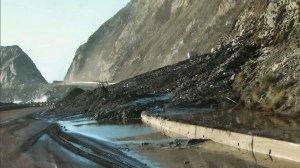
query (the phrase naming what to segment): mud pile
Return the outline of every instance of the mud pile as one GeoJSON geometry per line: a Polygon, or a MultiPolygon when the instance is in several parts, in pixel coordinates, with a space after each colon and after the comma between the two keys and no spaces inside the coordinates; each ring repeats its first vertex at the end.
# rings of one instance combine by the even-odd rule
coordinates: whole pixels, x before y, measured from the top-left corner
{"type": "Polygon", "coordinates": [[[223,34],[220,39],[219,44],[212,48],[210,53],[192,57],[184,61],[155,70],[123,81],[111,86],[81,93],[72,102],[64,103],[68,100],[65,100],[57,107],[58,111],[78,110],[92,114],[98,118],[123,118],[135,116],[139,116],[140,112],[146,109],[151,111],[155,108],[161,109],[173,106],[191,106],[228,109],[235,107],[247,108],[258,111],[266,111],[273,115],[277,114],[287,116],[298,116],[300,113],[300,101],[299,97],[300,93],[300,61],[299,57],[300,53],[299,39],[300,35],[300,24],[298,20],[298,6],[296,2],[288,0],[270,1],[263,1],[253,0],[242,10],[230,32],[223,34]],[[143,98],[154,96],[160,96],[167,93],[171,94],[170,99],[162,101],[160,100],[145,104],[135,104],[130,102],[143,98]]]}

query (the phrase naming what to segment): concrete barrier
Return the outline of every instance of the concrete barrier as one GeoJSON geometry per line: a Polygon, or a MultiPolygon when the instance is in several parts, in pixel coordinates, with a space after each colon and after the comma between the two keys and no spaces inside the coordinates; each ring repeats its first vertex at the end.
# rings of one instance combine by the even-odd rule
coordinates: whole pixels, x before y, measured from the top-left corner
{"type": "Polygon", "coordinates": [[[272,139],[254,136],[253,137],[253,148],[254,152],[256,152],[266,154],[268,155],[286,159],[295,161],[300,162],[300,144],[291,143],[283,141],[276,140],[272,139]]]}
{"type": "Polygon", "coordinates": [[[269,155],[272,159],[272,157],[276,157],[285,159],[297,162],[300,162],[300,144],[298,144],[282,141],[261,137],[221,130],[199,126],[171,121],[160,117],[145,115],[147,114],[142,113],[141,117],[143,122],[153,127],[158,129],[162,132],[168,135],[175,134],[190,138],[195,138],[199,139],[202,138],[209,139],[215,142],[222,144],[231,146],[250,151],[254,153],[259,153],[269,155]]]}
{"type": "Polygon", "coordinates": [[[209,128],[198,126],[196,126],[196,138],[202,138],[211,139],[211,140],[219,143],[224,144],[246,150],[252,151],[253,137],[254,136],[243,134],[227,131],[209,128]]]}

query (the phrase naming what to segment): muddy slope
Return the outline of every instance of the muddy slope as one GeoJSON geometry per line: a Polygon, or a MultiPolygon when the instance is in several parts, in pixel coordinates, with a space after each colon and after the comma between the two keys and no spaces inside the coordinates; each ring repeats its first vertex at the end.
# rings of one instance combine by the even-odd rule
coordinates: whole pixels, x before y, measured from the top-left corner
{"type": "Polygon", "coordinates": [[[89,113],[99,118],[122,118],[139,116],[140,112],[146,109],[156,107],[166,107],[178,105],[185,105],[215,108],[231,108],[237,104],[241,107],[259,111],[266,111],[274,114],[278,114],[288,116],[298,116],[300,113],[300,80],[300,61],[299,57],[300,53],[300,38],[299,7],[295,1],[283,0],[271,2],[267,1],[251,0],[246,8],[243,8],[230,33],[224,35],[219,45],[215,47],[208,53],[134,77],[107,88],[99,88],[95,90],[82,93],[70,100],[65,99],[57,107],[58,111],[72,111],[76,110],[89,113]],[[139,98],[155,96],[160,96],[169,92],[172,95],[170,99],[161,101],[161,100],[144,103],[134,103],[139,98]]]}

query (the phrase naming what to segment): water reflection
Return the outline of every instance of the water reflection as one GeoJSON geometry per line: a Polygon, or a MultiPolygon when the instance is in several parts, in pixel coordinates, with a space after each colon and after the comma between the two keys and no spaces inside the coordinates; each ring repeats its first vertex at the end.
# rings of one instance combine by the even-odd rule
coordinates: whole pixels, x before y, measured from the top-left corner
{"type": "Polygon", "coordinates": [[[59,124],[64,127],[68,132],[72,132],[84,135],[93,138],[101,140],[109,141],[113,141],[115,139],[119,139],[128,137],[139,136],[149,134],[157,133],[158,131],[137,121],[133,121],[125,124],[121,123],[99,123],[93,119],[93,121],[85,120],[73,121],[75,120],[71,121],[60,121],[59,124]]]}

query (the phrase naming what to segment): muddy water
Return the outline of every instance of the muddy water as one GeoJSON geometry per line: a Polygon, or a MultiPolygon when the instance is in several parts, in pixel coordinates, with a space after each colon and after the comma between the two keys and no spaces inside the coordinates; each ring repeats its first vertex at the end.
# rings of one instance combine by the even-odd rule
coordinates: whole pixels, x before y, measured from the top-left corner
{"type": "Polygon", "coordinates": [[[30,150],[26,152],[26,155],[30,156],[35,164],[36,167],[85,167],[94,168],[99,167],[99,165],[72,152],[64,148],[57,143],[48,136],[47,135],[43,135],[38,141],[30,150]]]}
{"type": "Polygon", "coordinates": [[[143,105],[148,104],[152,102],[159,101],[166,101],[170,99],[173,95],[170,93],[166,93],[168,94],[164,94],[159,96],[152,97],[140,98],[132,102],[131,103],[131,104],[136,105],[143,105]]]}
{"type": "MultiPolygon", "coordinates": [[[[283,165],[286,167],[297,167],[298,165],[290,162],[277,160],[271,160],[268,156],[263,155],[254,159],[252,153],[251,153],[222,145],[209,141],[199,145],[193,146],[187,146],[183,145],[178,147],[173,147],[170,142],[174,140],[174,139],[161,134],[159,131],[152,128],[139,122],[132,122],[124,124],[117,123],[101,124],[93,120],[87,119],[79,119],[81,120],[60,121],[59,123],[67,133],[76,133],[96,139],[96,140],[107,141],[117,144],[118,148],[120,149],[129,156],[136,159],[150,167],[282,167],[283,165]],[[142,145],[143,142],[147,142],[147,145],[142,145]]],[[[207,112],[205,109],[203,112],[207,112]]]]}
{"type": "Polygon", "coordinates": [[[230,131],[260,136],[265,137],[296,143],[300,143],[300,117],[295,117],[293,118],[289,117],[276,115],[270,112],[254,111],[250,111],[246,109],[233,110],[231,111],[219,109],[220,110],[215,110],[204,108],[193,108],[176,107],[167,109],[163,112],[155,114],[157,115],[168,118],[171,120],[203,126],[211,128],[230,130],[230,131]]]}
{"type": "Polygon", "coordinates": [[[151,158],[149,159],[138,152],[139,147],[141,147],[143,143],[147,142],[153,144],[156,146],[161,143],[167,143],[175,139],[171,138],[164,135],[157,130],[148,126],[144,124],[140,121],[136,122],[137,121],[126,123],[111,123],[107,124],[103,123],[98,123],[97,121],[88,119],[81,119],[77,120],[62,121],[58,122],[63,129],[67,133],[75,133],[92,138],[98,140],[103,141],[107,141],[117,145],[117,147],[129,156],[138,160],[142,163],[151,167],[159,167],[151,158]]]}
{"type": "Polygon", "coordinates": [[[88,119],[84,120],[82,119],[80,120],[64,121],[60,121],[59,124],[63,127],[66,132],[71,132],[80,134],[89,137],[100,140],[109,141],[115,141],[113,142],[125,140],[126,141],[137,140],[138,136],[141,140],[148,139],[146,140],[154,139],[152,140],[158,139],[162,139],[163,135],[158,132],[158,130],[152,128],[146,125],[139,122],[138,123],[118,124],[120,123],[108,124],[102,124],[98,123],[94,120],[92,120],[92,121],[88,119]]]}
{"type": "Polygon", "coordinates": [[[241,150],[231,147],[220,144],[210,141],[204,143],[197,146],[177,149],[175,148],[153,148],[150,146],[145,146],[141,148],[136,149],[137,153],[147,159],[152,161],[152,167],[174,167],[183,168],[187,167],[196,168],[214,168],[218,167],[231,168],[242,168],[246,167],[257,168],[263,167],[282,168],[292,168],[299,167],[300,165],[299,163],[276,158],[272,160],[268,155],[264,155],[258,154],[254,159],[252,153],[248,151],[241,150]]]}

